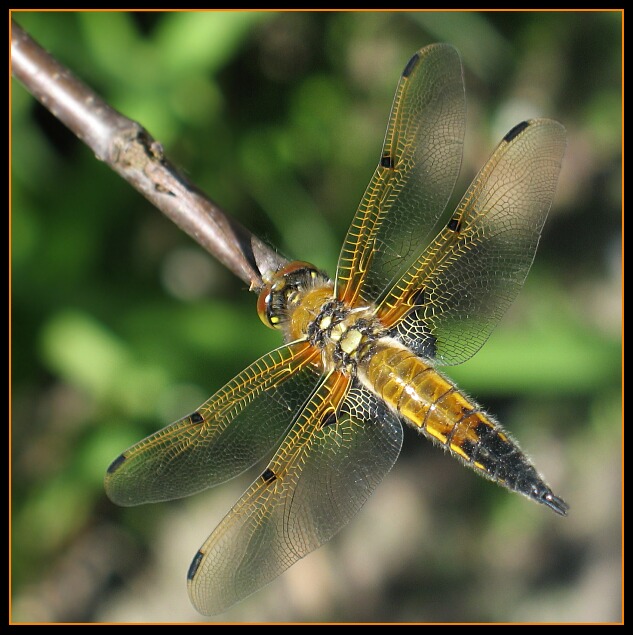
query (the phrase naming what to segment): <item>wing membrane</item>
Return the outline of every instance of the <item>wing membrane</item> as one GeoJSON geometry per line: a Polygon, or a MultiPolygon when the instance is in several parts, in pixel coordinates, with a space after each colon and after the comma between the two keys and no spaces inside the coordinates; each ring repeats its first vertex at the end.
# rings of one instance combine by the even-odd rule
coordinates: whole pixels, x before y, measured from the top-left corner
{"type": "Polygon", "coordinates": [[[432,345],[435,358],[442,364],[458,364],[471,357],[482,346],[521,288],[532,264],[542,229],[554,195],[566,143],[564,126],[554,121],[543,119],[526,121],[512,129],[503,139],[467,191],[448,225],[385,297],[378,311],[385,324],[392,325],[402,340],[420,355],[432,345]]]}
{"type": "Polygon", "coordinates": [[[320,354],[305,341],[281,347],[262,357],[234,378],[194,413],[151,435],[130,448],[112,463],[106,475],[105,485],[108,496],[119,505],[133,505],[167,500],[187,496],[223,482],[239,474],[269,453],[290,425],[296,413],[309,397],[320,376],[314,364],[320,354]]]}
{"type": "Polygon", "coordinates": [[[355,515],[398,458],[402,441],[402,427],[397,417],[369,392],[356,383],[349,388],[350,379],[334,372],[320,385],[294,425],[266,471],[252,485],[207,540],[193,561],[189,574],[189,592],[193,605],[203,614],[219,613],[271,581],[297,561],[330,539],[355,515]]]}
{"type": "Polygon", "coordinates": [[[348,232],[339,259],[336,285],[339,298],[351,303],[361,300],[375,302],[395,280],[399,278],[418,255],[436,221],[448,202],[460,169],[465,123],[465,99],[461,63],[457,51],[448,44],[436,44],[422,49],[409,62],[402,75],[396,91],[380,160],[348,232]]]}

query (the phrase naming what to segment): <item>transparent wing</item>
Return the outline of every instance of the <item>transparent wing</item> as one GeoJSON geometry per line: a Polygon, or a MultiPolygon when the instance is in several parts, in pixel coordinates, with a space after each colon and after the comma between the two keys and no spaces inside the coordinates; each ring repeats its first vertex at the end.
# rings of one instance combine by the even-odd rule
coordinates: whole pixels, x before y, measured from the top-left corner
{"type": "Polygon", "coordinates": [[[153,434],[124,452],[109,466],[105,480],[106,492],[113,502],[126,506],[174,499],[190,495],[225,481],[239,474],[269,453],[290,425],[297,412],[309,397],[320,377],[313,362],[320,360],[319,353],[306,342],[299,342],[281,347],[262,357],[234,378],[192,414],[153,434]]]}
{"type": "Polygon", "coordinates": [[[553,120],[539,119],[526,121],[514,127],[503,139],[469,188],[448,224],[386,296],[377,311],[384,324],[396,327],[394,333],[417,353],[434,357],[442,364],[458,364],[469,358],[480,349],[523,285],[532,263],[546,217],[553,199],[566,143],[565,128],[553,120]]]}
{"type": "Polygon", "coordinates": [[[336,284],[338,297],[352,304],[361,301],[374,301],[404,273],[428,241],[430,232],[448,202],[460,169],[465,125],[465,98],[461,63],[457,51],[448,44],[435,44],[422,49],[411,58],[402,75],[396,91],[380,160],[348,232],[339,259],[336,284]]]}
{"type": "Polygon", "coordinates": [[[402,442],[402,428],[398,418],[370,393],[356,383],[349,387],[350,379],[337,372],[325,379],[314,393],[266,470],[252,485],[211,535],[193,560],[188,576],[190,597],[197,610],[204,614],[220,613],[274,579],[298,560],[329,540],[356,514],[398,458],[402,442]]]}

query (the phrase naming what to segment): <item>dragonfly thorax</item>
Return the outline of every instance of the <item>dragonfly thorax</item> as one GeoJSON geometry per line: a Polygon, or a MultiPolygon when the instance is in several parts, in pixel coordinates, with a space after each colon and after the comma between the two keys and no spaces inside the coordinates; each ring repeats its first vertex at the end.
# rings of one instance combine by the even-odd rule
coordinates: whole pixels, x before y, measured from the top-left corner
{"type": "Polygon", "coordinates": [[[313,320],[308,323],[306,334],[311,344],[322,351],[323,366],[326,371],[339,370],[351,375],[356,376],[358,363],[371,356],[376,343],[385,333],[385,329],[375,316],[373,307],[369,306],[351,308],[339,300],[333,298],[323,304],[320,311],[313,320]]]}
{"type": "Polygon", "coordinates": [[[385,328],[375,316],[375,307],[369,306],[351,307],[336,298],[333,283],[325,274],[308,263],[297,261],[289,264],[270,276],[260,294],[258,305],[258,312],[263,322],[269,327],[284,330],[286,343],[306,338],[313,346],[321,351],[323,366],[326,370],[339,370],[355,376],[358,361],[370,355],[378,338],[385,334],[385,328]]]}

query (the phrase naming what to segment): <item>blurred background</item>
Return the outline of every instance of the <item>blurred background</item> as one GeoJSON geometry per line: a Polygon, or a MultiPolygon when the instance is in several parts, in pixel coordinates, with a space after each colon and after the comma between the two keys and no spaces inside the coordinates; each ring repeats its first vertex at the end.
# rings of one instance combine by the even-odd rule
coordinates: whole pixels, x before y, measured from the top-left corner
{"type": "MultiPolygon", "coordinates": [[[[622,16],[620,12],[352,12],[66,13],[17,12],[15,21],[122,113],[142,123],[162,143],[169,158],[231,215],[290,257],[311,261],[333,274],[340,245],[379,156],[393,93],[405,63],[417,48],[436,41],[449,41],[460,50],[464,66],[468,113],[464,163],[455,196],[457,201],[504,133],[527,116],[547,116],[564,122],[570,138],[557,193],[531,274],[521,295],[478,356],[447,372],[510,431],[571,510],[566,519],[480,478],[408,429],[401,458],[360,514],[334,539],[259,592],[215,619],[219,621],[374,622],[608,622],[622,619],[622,513],[621,288],[622,16]]],[[[257,470],[190,499],[135,508],[118,508],[105,497],[102,478],[109,463],[130,444],[196,408],[243,367],[280,342],[278,334],[263,328],[255,312],[255,296],[95,157],[14,80],[12,84],[11,256],[12,262],[11,615],[15,622],[202,622],[188,601],[185,579],[189,563],[199,546],[256,475],[257,470]]]]}

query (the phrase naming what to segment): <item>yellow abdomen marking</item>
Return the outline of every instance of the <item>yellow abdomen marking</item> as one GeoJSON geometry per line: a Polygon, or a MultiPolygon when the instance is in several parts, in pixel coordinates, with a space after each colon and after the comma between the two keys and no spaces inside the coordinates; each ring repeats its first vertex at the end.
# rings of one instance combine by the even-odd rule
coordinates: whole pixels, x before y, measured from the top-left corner
{"type": "MultiPolygon", "coordinates": [[[[452,383],[441,375],[430,365],[407,349],[387,339],[381,339],[376,345],[373,355],[359,366],[359,377],[368,387],[410,423],[466,461],[471,461],[483,434],[489,432],[498,435],[501,441],[507,442],[507,438],[476,404],[460,393],[452,383]]],[[[487,467],[475,460],[473,465],[487,472],[487,467]]]]}

